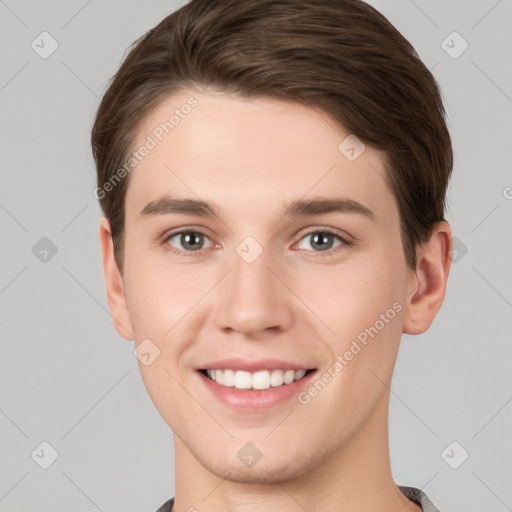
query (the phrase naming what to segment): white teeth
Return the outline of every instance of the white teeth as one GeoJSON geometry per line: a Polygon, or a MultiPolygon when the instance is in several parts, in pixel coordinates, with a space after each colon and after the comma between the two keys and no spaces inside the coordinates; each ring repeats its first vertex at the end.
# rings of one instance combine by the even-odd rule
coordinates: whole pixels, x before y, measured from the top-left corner
{"type": "Polygon", "coordinates": [[[284,383],[287,384],[288,384],[294,381],[295,372],[292,370],[287,370],[284,374],[284,383]]]}
{"type": "Polygon", "coordinates": [[[270,382],[270,376],[268,371],[264,370],[264,371],[255,372],[252,376],[252,387],[255,389],[266,389],[270,388],[271,383],[270,382]]]}
{"type": "Polygon", "coordinates": [[[270,385],[274,387],[282,385],[284,381],[283,376],[284,374],[282,370],[273,370],[271,374],[270,375],[270,385]]]}
{"type": "Polygon", "coordinates": [[[284,370],[278,369],[270,371],[264,370],[252,373],[247,371],[237,371],[230,369],[219,369],[215,370],[205,370],[208,376],[219,384],[228,387],[234,387],[238,389],[250,389],[263,390],[271,387],[277,387],[285,384],[289,384],[304,377],[306,370],[302,369],[297,371],[291,370],[284,370]]]}
{"type": "MultiPolygon", "coordinates": [[[[252,378],[250,372],[242,371],[236,371],[234,379],[234,384],[235,388],[240,389],[250,389],[252,386],[252,378]]],[[[221,370],[217,370],[216,375],[224,373],[221,370]]],[[[222,383],[216,377],[216,382],[222,385],[222,383]]]]}
{"type": "Polygon", "coordinates": [[[298,380],[302,378],[305,375],[306,371],[307,370],[298,370],[300,371],[296,371],[294,376],[294,380],[298,380]]]}
{"type": "Polygon", "coordinates": [[[227,369],[223,371],[223,384],[224,386],[233,387],[235,384],[235,373],[233,370],[227,369]]]}

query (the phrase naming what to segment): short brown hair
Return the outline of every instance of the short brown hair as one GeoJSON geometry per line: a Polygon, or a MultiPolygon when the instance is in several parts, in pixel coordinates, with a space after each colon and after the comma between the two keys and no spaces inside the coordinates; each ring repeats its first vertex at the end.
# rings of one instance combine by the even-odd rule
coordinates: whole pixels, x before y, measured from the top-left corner
{"type": "Polygon", "coordinates": [[[127,176],[105,193],[104,187],[126,161],[138,135],[137,131],[144,117],[163,100],[183,89],[209,87],[246,97],[268,97],[297,102],[322,110],[365,143],[383,151],[387,181],[396,199],[400,216],[402,242],[407,263],[413,269],[416,265],[416,246],[428,241],[435,223],[444,220],[446,190],[453,165],[452,147],[440,90],[434,77],[422,62],[413,47],[382,14],[361,0],[193,0],[168,16],[131,45],[131,49],[113,78],[99,106],[92,131],[91,142],[97,170],[97,190],[103,191],[99,198],[104,215],[110,220],[115,255],[119,270],[123,271],[123,243],[127,176]]]}

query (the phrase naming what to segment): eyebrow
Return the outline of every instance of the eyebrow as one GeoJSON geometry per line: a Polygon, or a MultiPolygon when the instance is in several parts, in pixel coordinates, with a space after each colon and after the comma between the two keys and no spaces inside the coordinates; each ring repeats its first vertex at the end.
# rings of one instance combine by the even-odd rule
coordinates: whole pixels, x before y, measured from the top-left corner
{"type": "MultiPolygon", "coordinates": [[[[308,200],[299,200],[293,201],[286,206],[284,212],[283,216],[289,216],[296,217],[312,215],[319,215],[333,213],[353,213],[362,215],[372,220],[375,220],[375,215],[371,210],[362,204],[352,199],[336,197],[332,198],[321,197],[308,200]]],[[[204,217],[211,217],[218,216],[219,212],[218,208],[210,202],[191,198],[183,198],[163,197],[147,204],[140,212],[140,217],[148,217],[172,214],[179,214],[192,215],[204,217]]]]}

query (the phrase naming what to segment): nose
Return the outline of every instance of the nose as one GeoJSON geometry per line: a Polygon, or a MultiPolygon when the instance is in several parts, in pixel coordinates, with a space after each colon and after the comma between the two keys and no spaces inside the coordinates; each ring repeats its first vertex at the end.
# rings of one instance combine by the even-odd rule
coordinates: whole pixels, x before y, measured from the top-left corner
{"type": "Polygon", "coordinates": [[[279,267],[272,262],[268,254],[264,251],[256,260],[249,263],[236,253],[231,257],[232,269],[217,286],[215,300],[216,304],[215,319],[217,326],[224,331],[234,331],[249,337],[256,337],[269,333],[274,334],[289,329],[293,323],[293,294],[286,285],[286,279],[280,276],[279,267]]]}

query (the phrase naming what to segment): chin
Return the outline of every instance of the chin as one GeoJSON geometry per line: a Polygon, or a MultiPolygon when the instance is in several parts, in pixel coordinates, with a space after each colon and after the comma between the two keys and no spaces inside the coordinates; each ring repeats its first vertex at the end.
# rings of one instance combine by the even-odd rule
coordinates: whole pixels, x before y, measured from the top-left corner
{"type": "Polygon", "coordinates": [[[271,484],[292,480],[302,475],[305,471],[300,466],[278,465],[267,465],[258,467],[246,468],[239,465],[224,466],[220,467],[216,466],[207,467],[209,471],[219,477],[230,481],[239,483],[260,485],[271,484]]]}
{"type": "Polygon", "coordinates": [[[298,449],[297,453],[291,457],[280,456],[280,450],[275,450],[273,458],[265,457],[264,452],[258,461],[251,467],[246,467],[235,455],[234,459],[226,461],[226,451],[219,455],[214,461],[211,457],[199,461],[206,469],[217,476],[230,481],[248,484],[274,484],[277,482],[282,482],[289,481],[302,476],[309,471],[320,462],[322,457],[310,457],[305,453],[303,449],[298,449]]]}

